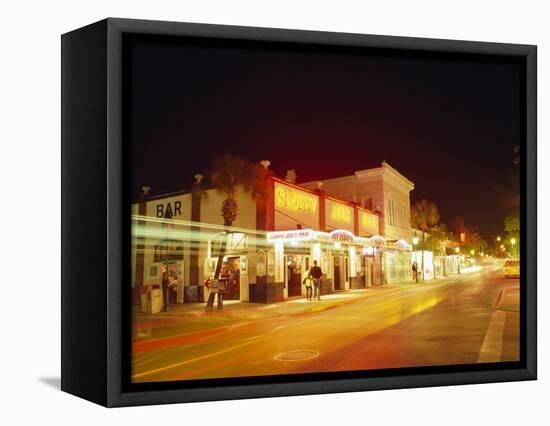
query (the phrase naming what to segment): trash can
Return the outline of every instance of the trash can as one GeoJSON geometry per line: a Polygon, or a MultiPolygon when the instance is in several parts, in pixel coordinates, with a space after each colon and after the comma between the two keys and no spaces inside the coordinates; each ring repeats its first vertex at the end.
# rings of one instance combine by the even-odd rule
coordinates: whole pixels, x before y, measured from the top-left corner
{"type": "Polygon", "coordinates": [[[142,286],[140,289],[140,298],[141,312],[144,313],[148,313],[151,311],[150,304],[150,286],[142,286]]]}
{"type": "Polygon", "coordinates": [[[142,287],[140,291],[141,313],[157,313],[162,311],[163,305],[163,298],[161,286],[158,284],[153,285],[147,285],[142,287]]]}
{"type": "Polygon", "coordinates": [[[153,285],[151,291],[151,313],[156,313],[161,312],[161,311],[163,307],[163,297],[162,290],[159,285],[153,285]]]}

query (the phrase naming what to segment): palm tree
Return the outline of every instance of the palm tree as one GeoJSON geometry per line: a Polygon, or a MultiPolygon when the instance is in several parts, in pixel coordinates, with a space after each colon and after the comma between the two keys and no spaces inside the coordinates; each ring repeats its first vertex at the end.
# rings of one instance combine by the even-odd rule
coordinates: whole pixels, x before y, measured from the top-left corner
{"type": "Polygon", "coordinates": [[[422,274],[422,281],[424,281],[424,251],[425,233],[437,225],[440,219],[439,211],[435,204],[424,199],[423,199],[416,203],[411,210],[411,220],[412,226],[422,231],[422,258],[421,262],[422,274]]]}
{"type": "MultiPolygon", "coordinates": [[[[240,190],[250,193],[253,198],[257,198],[263,195],[265,191],[265,178],[270,172],[256,164],[250,162],[240,157],[229,154],[226,154],[213,161],[212,167],[209,176],[210,183],[221,193],[225,196],[221,208],[221,212],[224,222],[224,226],[231,227],[236,219],[238,214],[237,193],[240,190]]],[[[226,249],[226,238],[223,238],[221,243],[214,278],[218,280],[226,249]]]]}

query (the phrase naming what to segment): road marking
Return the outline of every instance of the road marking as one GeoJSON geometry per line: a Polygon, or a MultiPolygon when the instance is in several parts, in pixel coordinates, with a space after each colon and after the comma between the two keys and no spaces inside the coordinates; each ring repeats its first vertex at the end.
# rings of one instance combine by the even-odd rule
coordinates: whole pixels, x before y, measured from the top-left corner
{"type": "MultiPolygon", "coordinates": [[[[213,353],[209,353],[202,356],[157,368],[152,370],[131,375],[134,379],[165,371],[174,368],[217,356],[231,351],[269,338],[269,334],[276,332],[290,325],[286,324],[277,327],[271,330],[266,334],[259,336],[253,336],[247,339],[242,343],[213,353]]],[[[415,295],[433,290],[438,287],[425,286],[427,287],[417,287],[406,289],[398,288],[394,290],[405,290],[402,294],[394,298],[376,303],[379,299],[377,296],[374,301],[370,298],[363,298],[375,305],[370,307],[379,310],[384,306],[397,303],[398,301],[406,299],[411,295],[415,295]]],[[[435,298],[428,303],[422,305],[411,313],[411,316],[433,306],[441,302],[445,297],[438,298],[435,294],[435,298]]],[[[399,315],[399,321],[395,321],[390,324],[383,324],[381,328],[373,333],[389,327],[409,317],[410,315],[403,316],[399,315]]],[[[254,323],[253,321],[221,327],[224,328],[235,328],[247,323],[254,323]]],[[[294,327],[295,326],[313,319],[309,318],[293,322],[294,327]]],[[[391,292],[380,294],[382,300],[391,296],[391,292]]],[[[380,318],[375,318],[368,324],[373,324],[380,321],[380,318]]],[[[456,281],[444,283],[443,287],[456,281]]],[[[389,316],[394,317],[395,313],[389,316]]]]}
{"type": "Polygon", "coordinates": [[[490,320],[488,329],[481,348],[478,359],[478,363],[497,362],[501,362],[502,348],[502,343],[505,323],[506,313],[500,310],[496,310],[492,315],[490,320]]]}
{"type": "MultiPolygon", "coordinates": [[[[163,371],[191,363],[212,357],[223,354],[232,350],[246,346],[255,342],[252,340],[250,340],[241,344],[233,346],[217,352],[208,354],[188,360],[155,369],[151,370],[141,373],[133,374],[131,378],[137,378],[163,371]]],[[[263,336],[257,336],[259,338],[263,336]]]]}

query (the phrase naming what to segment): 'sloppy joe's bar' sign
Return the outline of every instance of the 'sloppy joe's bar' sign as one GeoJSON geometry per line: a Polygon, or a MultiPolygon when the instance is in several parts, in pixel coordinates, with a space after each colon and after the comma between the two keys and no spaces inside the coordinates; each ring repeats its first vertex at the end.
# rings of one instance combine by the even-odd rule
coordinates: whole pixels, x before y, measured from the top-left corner
{"type": "Polygon", "coordinates": [[[274,193],[275,215],[275,230],[296,229],[298,225],[308,228],[317,229],[319,224],[319,200],[318,196],[307,191],[279,182],[275,182],[274,193]]]}

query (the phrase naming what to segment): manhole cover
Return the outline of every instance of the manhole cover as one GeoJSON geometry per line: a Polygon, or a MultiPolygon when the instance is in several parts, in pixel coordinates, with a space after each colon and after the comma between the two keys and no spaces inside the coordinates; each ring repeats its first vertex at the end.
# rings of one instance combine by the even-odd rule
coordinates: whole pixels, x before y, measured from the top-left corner
{"type": "Polygon", "coordinates": [[[305,349],[299,350],[294,350],[281,353],[276,355],[274,359],[281,361],[299,361],[311,359],[317,357],[319,354],[319,352],[315,350],[305,349]]]}

